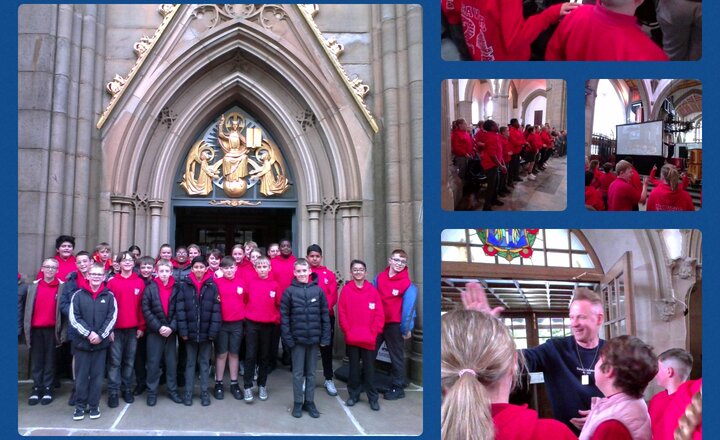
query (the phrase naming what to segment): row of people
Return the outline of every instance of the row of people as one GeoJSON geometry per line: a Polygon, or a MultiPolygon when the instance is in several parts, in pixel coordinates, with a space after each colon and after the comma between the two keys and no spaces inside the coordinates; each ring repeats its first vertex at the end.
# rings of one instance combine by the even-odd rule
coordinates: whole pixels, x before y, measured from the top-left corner
{"type": "MultiPolygon", "coordinates": [[[[643,2],[638,0],[612,0],[584,1],[582,6],[575,2],[553,3],[541,12],[525,17],[523,0],[442,0],[441,5],[442,12],[461,57],[477,61],[525,61],[531,59],[531,46],[541,34],[546,34],[542,40],[547,45],[538,58],[553,61],[667,61],[670,57],[641,28],[635,16],[636,10],[643,2]]],[[[659,2],[658,13],[670,33],[664,43],[674,59],[699,58],[699,41],[688,41],[693,27],[701,29],[701,8],[698,1],[690,1],[681,18],[667,2],[659,2]],[[687,8],[700,9],[687,17],[687,8]],[[678,34],[685,36],[682,42],[678,34]],[[698,49],[689,50],[690,45],[698,49]]],[[[695,29],[696,38],[700,39],[700,31],[695,29]]]]}
{"type": "MultiPolygon", "coordinates": [[[[110,351],[108,370],[108,407],[117,406],[120,393],[128,404],[133,402],[132,379],[138,340],[146,339],[147,360],[139,367],[148,372],[144,381],[138,377],[138,388],[148,388],[147,405],[155,406],[162,363],[168,394],[174,402],[191,405],[197,363],[200,369],[201,403],[210,405],[208,378],[211,352],[215,348],[215,398],[223,398],[223,381],[226,363],[230,371],[231,392],[235,398],[252,402],[253,380],[257,382],[259,399],[268,399],[266,384],[273,350],[277,354],[278,342],[272,339],[279,329],[284,345],[291,351],[294,388],[293,416],[300,417],[304,408],[315,418],[319,414],[313,403],[317,349],[330,353],[329,376],[325,383],[328,393],[338,394],[332,382],[332,333],[334,309],[339,296],[334,274],[320,264],[323,252],[318,245],[309,246],[307,259],[295,259],[288,240],[279,243],[280,255],[270,259],[260,255],[252,265],[254,272],[241,272],[237,259],[242,245],[233,250],[233,256],[220,256],[219,273],[211,269],[208,258],[198,255],[190,261],[188,275],[177,274],[182,262],[146,257],[139,258],[139,274],[134,271],[136,260],[131,252],[121,252],[116,261],[120,270],[106,282],[106,265],[92,260],[84,250],[73,257],[77,268],[62,281],[58,276],[63,245],[75,243],[71,236],[58,237],[56,258],[45,259],[41,269],[42,277],[19,291],[19,336],[23,332],[31,351],[33,387],[28,403],[52,403],[55,343],[69,338],[74,356],[75,387],[71,399],[76,407],[74,418],[80,420],[88,409],[92,418],[99,417],[99,402],[106,352],[110,351]],[[238,383],[240,343],[245,340],[243,393],[238,383]],[[184,347],[185,367],[177,375],[178,347],[184,347]],[[284,265],[290,267],[291,280],[282,279],[284,265]],[[178,381],[183,374],[185,393],[181,398],[178,381]],[[309,320],[308,307],[313,308],[315,317],[309,320]]],[[[366,391],[372,409],[379,410],[378,395],[372,383],[376,349],[384,340],[391,358],[392,388],[383,396],[389,400],[405,397],[404,339],[410,337],[414,322],[417,292],[408,275],[406,253],[399,249],[392,252],[387,268],[371,283],[367,282],[365,263],[355,259],[351,265],[352,280],[342,288],[338,307],[339,325],[345,334],[350,364],[347,406],[355,405],[362,390],[366,391]]]]}
{"type": "Polygon", "coordinates": [[[677,429],[682,429],[687,437],[700,438],[702,429],[697,394],[701,392],[702,380],[688,380],[692,366],[692,356],[683,349],[670,349],[656,357],[651,348],[637,337],[626,335],[603,341],[594,334],[592,321],[602,324],[602,311],[594,310],[597,294],[579,291],[571,303],[570,313],[574,335],[566,338],[552,338],[540,346],[521,351],[517,350],[511,334],[499,318],[502,308],[490,309],[482,291],[475,301],[463,299],[467,309],[449,312],[441,318],[441,366],[443,397],[442,410],[442,433],[445,440],[474,438],[481,439],[568,439],[615,440],[671,440],[677,429]],[[524,370],[543,372],[555,419],[539,419],[537,413],[524,406],[510,404],[510,396],[524,370]],[[653,378],[665,390],[655,395],[647,406],[643,397],[644,391],[653,378]],[[578,415],[567,421],[566,409],[572,406],[578,415]],[[575,350],[566,350],[567,341],[574,341],[575,350]],[[588,351],[584,343],[594,340],[593,346],[588,351]],[[577,406],[580,399],[589,406],[577,406]],[[593,358],[585,356],[586,350],[593,358]]]}
{"type": "Polygon", "coordinates": [[[691,196],[687,190],[689,179],[685,173],[681,175],[674,165],[667,163],[662,166],[660,173],[660,179],[656,179],[657,167],[653,166],[649,176],[641,180],[639,174],[633,165],[631,157],[618,162],[613,170],[612,164],[604,163],[602,173],[596,160],[591,161],[585,173],[585,204],[588,209],[600,211],[626,211],[639,210],[639,204],[646,204],[646,211],[694,211],[695,207],[691,196]],[[647,189],[650,182],[655,186],[652,190],[647,189]]]}
{"type": "Polygon", "coordinates": [[[511,194],[516,182],[522,182],[521,171],[525,169],[528,180],[535,180],[537,174],[546,169],[546,163],[554,153],[556,144],[565,138],[564,132],[559,133],[550,127],[549,123],[539,126],[526,125],[524,132],[517,119],[513,118],[508,126],[500,126],[494,121],[489,119],[479,124],[474,136],[470,134],[467,122],[463,118],[453,121],[451,135],[451,151],[460,176],[464,179],[464,191],[472,194],[477,192],[469,169],[473,160],[478,161],[486,178],[483,210],[492,210],[492,206],[501,206],[505,204],[498,198],[511,194]]]}

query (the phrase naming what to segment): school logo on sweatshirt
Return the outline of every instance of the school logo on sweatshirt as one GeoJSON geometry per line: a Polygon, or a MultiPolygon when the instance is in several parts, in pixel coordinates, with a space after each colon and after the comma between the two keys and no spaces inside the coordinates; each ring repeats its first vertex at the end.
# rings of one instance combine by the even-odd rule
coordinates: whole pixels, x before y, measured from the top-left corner
{"type": "Polygon", "coordinates": [[[135,288],[134,291],[134,293],[137,297],[140,293],[140,289],[139,288],[135,288]]]}
{"type": "Polygon", "coordinates": [[[329,280],[330,279],[326,278],[325,277],[324,282],[327,286],[329,284],[329,280]]]}
{"type": "Polygon", "coordinates": [[[275,298],[276,296],[276,292],[274,291],[270,291],[270,296],[271,298],[275,298]]]}
{"type": "Polygon", "coordinates": [[[238,295],[242,295],[243,293],[243,288],[239,286],[237,288],[237,293],[238,295]]]}
{"type": "Polygon", "coordinates": [[[370,302],[369,304],[369,308],[370,310],[374,310],[375,308],[375,304],[374,302],[370,302]]]}
{"type": "Polygon", "coordinates": [[[399,290],[397,289],[393,289],[392,291],[392,295],[394,296],[398,296],[399,294],[399,290]]]}

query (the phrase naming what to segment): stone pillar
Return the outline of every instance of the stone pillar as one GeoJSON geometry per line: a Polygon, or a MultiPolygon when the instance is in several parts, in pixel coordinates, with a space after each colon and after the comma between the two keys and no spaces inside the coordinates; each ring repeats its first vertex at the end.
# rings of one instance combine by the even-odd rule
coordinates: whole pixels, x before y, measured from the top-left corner
{"type": "Polygon", "coordinates": [[[150,212],[151,219],[150,238],[150,248],[146,252],[147,255],[156,255],[159,251],[161,243],[161,220],[162,210],[165,202],[161,200],[149,200],[148,205],[150,212]]]}
{"type": "Polygon", "coordinates": [[[309,230],[309,241],[312,243],[317,243],[319,240],[319,230],[320,216],[322,208],[322,204],[308,204],[306,206],[308,214],[309,230]]]}
{"type": "Polygon", "coordinates": [[[113,233],[111,245],[114,251],[127,248],[126,243],[128,239],[128,227],[130,207],[133,205],[133,198],[128,196],[113,195],[109,198],[112,205],[113,219],[113,233]]]}
{"type": "Polygon", "coordinates": [[[590,156],[591,152],[592,138],[593,126],[595,107],[595,102],[597,95],[598,80],[589,80],[586,82],[585,93],[585,134],[584,138],[585,156],[590,156]]]}
{"type": "Polygon", "coordinates": [[[508,125],[510,120],[509,107],[509,95],[505,94],[499,94],[493,97],[493,120],[500,125],[508,125]]]}
{"type": "MultiPolygon", "coordinates": [[[[455,107],[456,117],[455,119],[459,119],[461,118],[465,119],[468,124],[474,124],[479,121],[472,120],[472,101],[458,101],[455,107]]],[[[482,113],[479,118],[482,119],[482,113]]]]}
{"type": "Polygon", "coordinates": [[[349,273],[349,264],[352,259],[363,258],[360,252],[363,240],[363,232],[360,226],[360,217],[362,209],[362,201],[358,200],[344,201],[339,203],[339,210],[341,221],[342,231],[340,236],[343,245],[336,248],[343,252],[338,252],[333,269],[343,274],[349,273]]]}
{"type": "Polygon", "coordinates": [[[566,115],[567,101],[567,94],[565,82],[564,80],[546,80],[546,112],[547,114],[546,121],[549,122],[551,127],[555,127],[559,130],[565,129],[567,125],[566,115]]]}

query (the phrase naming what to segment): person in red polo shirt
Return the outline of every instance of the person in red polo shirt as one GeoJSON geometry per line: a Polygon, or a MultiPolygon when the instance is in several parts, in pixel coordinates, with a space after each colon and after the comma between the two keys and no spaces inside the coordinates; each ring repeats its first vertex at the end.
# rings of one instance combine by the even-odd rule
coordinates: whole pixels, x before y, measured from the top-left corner
{"type": "Polygon", "coordinates": [[[523,19],[523,0],[455,0],[451,8],[445,7],[446,13],[452,15],[459,11],[467,45],[471,58],[476,61],[525,61],[530,59],[531,51],[531,43],[537,38],[540,33],[554,24],[579,5],[568,2],[551,6],[540,13],[523,19]]]}
{"type": "Polygon", "coordinates": [[[695,207],[690,195],[679,182],[680,178],[678,171],[672,164],[665,164],[661,169],[661,180],[657,185],[650,193],[647,200],[647,211],[694,211],[695,207]]]}
{"type": "MultiPolygon", "coordinates": [[[[665,351],[658,356],[658,372],[655,378],[656,383],[665,389],[653,396],[649,403],[648,408],[651,420],[653,440],[674,440],[674,433],[678,425],[679,420],[683,415],[693,396],[702,387],[702,380],[688,380],[693,364],[693,356],[685,350],[678,348],[674,348],[665,351]]],[[[700,432],[692,438],[700,439],[700,432]]]]}
{"type": "Polygon", "coordinates": [[[142,294],[145,289],[145,283],[134,270],[135,261],[131,253],[126,251],[119,254],[116,260],[120,265],[120,273],[112,277],[107,284],[107,288],[114,294],[117,304],[117,320],[114,330],[114,337],[110,347],[110,359],[108,367],[108,407],[113,408],[118,406],[118,396],[120,392],[126,403],[134,403],[133,385],[133,377],[135,356],[137,348],[137,340],[144,335],[145,323],[142,311],[142,294]]]}
{"type": "Polygon", "coordinates": [[[602,0],[600,4],[583,6],[574,11],[572,15],[561,22],[551,38],[546,49],[545,59],[551,61],[669,61],[667,55],[640,28],[634,15],[636,8],[644,1],[640,0],[602,0]]]}
{"type": "Polygon", "coordinates": [[[55,377],[55,363],[56,345],[61,342],[61,326],[62,322],[58,298],[62,282],[56,276],[59,265],[56,259],[50,258],[43,261],[41,269],[43,277],[29,286],[24,301],[24,310],[22,327],[24,331],[26,343],[30,351],[32,366],[33,387],[28,400],[29,405],[40,403],[45,406],[53,401],[53,385],[55,377]]]}
{"type": "Polygon", "coordinates": [[[349,397],[346,401],[346,406],[353,406],[359,401],[361,392],[366,391],[371,409],[375,411],[379,411],[378,394],[374,382],[375,345],[378,335],[382,333],[384,325],[384,313],[380,295],[373,285],[366,280],[367,271],[365,262],[354,259],[351,263],[351,272],[352,280],[345,285],[341,292],[338,308],[339,324],[345,336],[349,361],[349,370],[348,389],[349,397]],[[362,371],[360,366],[362,361],[362,371]]]}
{"type": "Polygon", "coordinates": [[[616,168],[617,178],[610,185],[608,191],[608,211],[630,211],[637,210],[638,203],[644,203],[647,197],[647,191],[648,179],[643,181],[641,190],[636,189],[631,182],[633,172],[633,168],[631,164],[623,159],[617,163],[616,168]]]}

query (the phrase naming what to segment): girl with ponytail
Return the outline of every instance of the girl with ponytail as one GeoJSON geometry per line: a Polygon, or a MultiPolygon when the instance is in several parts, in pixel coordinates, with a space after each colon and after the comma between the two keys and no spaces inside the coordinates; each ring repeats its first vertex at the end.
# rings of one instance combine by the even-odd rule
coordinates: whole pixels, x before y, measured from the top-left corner
{"type": "MultiPolygon", "coordinates": [[[[661,169],[661,179],[650,193],[647,200],[647,211],[694,211],[695,207],[691,197],[685,189],[686,183],[680,184],[680,176],[676,167],[671,164],[665,164],[661,169]]],[[[653,181],[655,168],[652,169],[650,181],[653,181]]]]}
{"type": "Polygon", "coordinates": [[[509,404],[509,395],[517,381],[523,362],[521,353],[517,350],[508,330],[501,321],[490,314],[474,310],[458,310],[446,314],[442,317],[441,354],[441,382],[443,397],[441,422],[442,440],[522,440],[547,439],[568,440],[576,438],[564,424],[551,419],[539,419],[536,412],[525,407],[509,404]]]}

